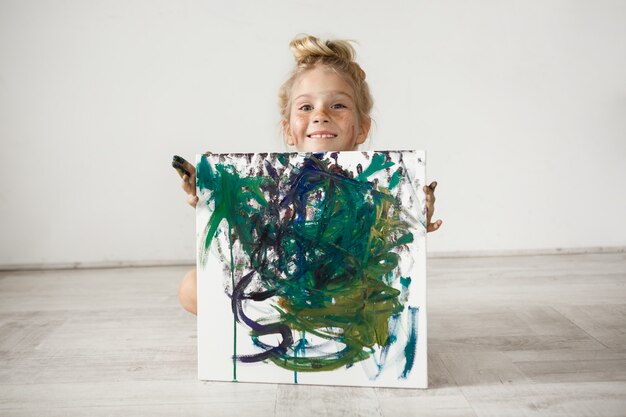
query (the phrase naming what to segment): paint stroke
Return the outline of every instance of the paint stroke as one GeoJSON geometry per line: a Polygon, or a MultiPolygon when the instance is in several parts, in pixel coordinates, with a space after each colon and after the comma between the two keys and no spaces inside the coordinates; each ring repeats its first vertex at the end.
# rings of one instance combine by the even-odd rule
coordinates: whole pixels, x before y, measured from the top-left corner
{"type": "Polygon", "coordinates": [[[417,316],[419,311],[419,307],[408,307],[409,315],[409,327],[410,331],[407,343],[404,350],[405,354],[405,365],[400,378],[407,378],[413,367],[415,362],[415,358],[418,334],[417,329],[417,316]]]}

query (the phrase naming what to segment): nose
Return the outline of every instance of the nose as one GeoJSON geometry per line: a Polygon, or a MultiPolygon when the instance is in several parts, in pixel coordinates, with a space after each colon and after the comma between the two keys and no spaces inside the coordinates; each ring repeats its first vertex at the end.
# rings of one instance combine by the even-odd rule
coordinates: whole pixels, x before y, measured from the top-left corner
{"type": "Polygon", "coordinates": [[[325,109],[321,108],[316,110],[315,114],[313,116],[313,123],[328,123],[329,121],[329,117],[325,109]]]}

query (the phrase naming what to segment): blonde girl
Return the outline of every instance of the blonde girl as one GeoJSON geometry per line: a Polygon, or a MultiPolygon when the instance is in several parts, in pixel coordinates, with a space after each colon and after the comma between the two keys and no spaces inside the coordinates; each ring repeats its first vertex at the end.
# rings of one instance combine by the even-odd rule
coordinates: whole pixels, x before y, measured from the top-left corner
{"type": "MultiPolygon", "coordinates": [[[[279,101],[282,131],[287,144],[302,152],[353,151],[367,139],[372,120],[370,114],[373,104],[366,78],[366,74],[355,60],[355,50],[347,40],[330,40],[324,41],[312,36],[303,36],[295,39],[289,44],[295,57],[296,65],[292,73],[279,90],[279,101]]],[[[184,277],[179,288],[179,299],[183,308],[195,315],[197,310],[196,297],[196,269],[192,269],[184,277]]],[[[424,188],[427,210],[427,232],[439,230],[442,220],[432,221],[435,199],[434,192],[438,183],[434,182],[424,188]]],[[[188,203],[194,207],[197,202],[195,168],[189,164],[186,167],[190,174],[183,177],[182,187],[188,197],[188,203]]]]}

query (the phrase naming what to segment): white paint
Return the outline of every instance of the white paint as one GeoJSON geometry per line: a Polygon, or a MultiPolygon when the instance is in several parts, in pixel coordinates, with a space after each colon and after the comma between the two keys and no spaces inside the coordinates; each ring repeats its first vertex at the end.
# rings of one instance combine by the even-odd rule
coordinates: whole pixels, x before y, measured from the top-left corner
{"type": "Polygon", "coordinates": [[[375,100],[373,142],[368,149],[427,149],[430,178],[438,180],[436,217],[445,219],[442,230],[428,237],[432,253],[626,246],[626,194],[622,183],[626,175],[626,3],[619,1],[415,1],[393,1],[371,7],[360,1],[241,1],[237,2],[181,1],[0,1],[0,11],[0,265],[11,264],[154,262],[164,259],[194,259],[194,212],[187,206],[169,158],[176,153],[190,158],[202,151],[284,151],[280,138],[275,94],[293,62],[287,44],[299,32],[356,39],[360,63],[367,72],[375,100]]]}

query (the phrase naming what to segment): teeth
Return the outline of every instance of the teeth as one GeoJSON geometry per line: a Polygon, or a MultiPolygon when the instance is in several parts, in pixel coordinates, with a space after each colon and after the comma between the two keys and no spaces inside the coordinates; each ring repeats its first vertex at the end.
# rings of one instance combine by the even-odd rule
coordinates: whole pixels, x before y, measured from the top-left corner
{"type": "Polygon", "coordinates": [[[309,135],[310,138],[332,138],[336,137],[336,135],[330,134],[315,134],[313,135],[309,135]]]}

